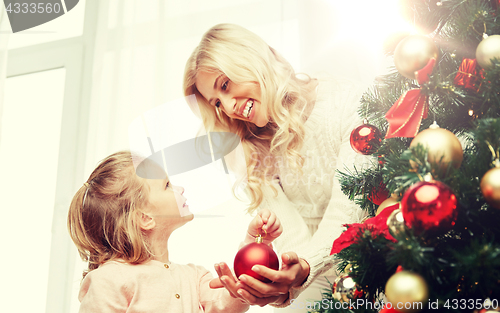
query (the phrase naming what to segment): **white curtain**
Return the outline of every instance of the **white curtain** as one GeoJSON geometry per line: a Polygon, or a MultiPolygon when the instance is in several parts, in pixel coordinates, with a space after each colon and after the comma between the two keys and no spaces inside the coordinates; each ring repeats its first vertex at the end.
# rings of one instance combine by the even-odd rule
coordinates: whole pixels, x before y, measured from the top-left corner
{"type": "MultiPolygon", "coordinates": [[[[6,76],[7,71],[8,45],[9,33],[11,32],[10,27],[8,23],[8,19],[7,14],[5,11],[5,6],[0,4],[0,121],[2,120],[4,87],[6,76]]],[[[1,137],[1,126],[0,128],[0,139],[1,137]]]]}
{"type": "Polygon", "coordinates": [[[95,41],[92,89],[88,156],[92,163],[94,157],[100,158],[119,149],[128,148],[127,129],[132,120],[147,110],[183,96],[181,88],[184,65],[190,54],[208,28],[218,23],[227,22],[237,23],[258,33],[279,50],[291,51],[291,61],[298,63],[298,33],[297,20],[292,17],[286,20],[283,16],[283,4],[281,0],[260,1],[256,0],[216,1],[192,0],[188,1],[164,0],[136,0],[130,1],[100,0],[98,22],[95,41]]]}

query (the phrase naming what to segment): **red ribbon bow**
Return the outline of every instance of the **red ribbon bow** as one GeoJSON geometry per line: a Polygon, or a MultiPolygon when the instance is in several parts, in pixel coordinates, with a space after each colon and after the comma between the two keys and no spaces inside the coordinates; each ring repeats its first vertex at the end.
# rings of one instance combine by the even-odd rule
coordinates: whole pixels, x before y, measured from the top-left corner
{"type": "MultiPolygon", "coordinates": [[[[427,117],[428,109],[427,96],[421,93],[421,88],[406,91],[394,104],[385,115],[386,118],[389,123],[389,127],[385,138],[400,137],[415,137],[419,129],[421,121],[427,117]]],[[[416,79],[420,85],[428,81],[436,61],[434,58],[431,58],[425,67],[416,72],[416,79]]]]}

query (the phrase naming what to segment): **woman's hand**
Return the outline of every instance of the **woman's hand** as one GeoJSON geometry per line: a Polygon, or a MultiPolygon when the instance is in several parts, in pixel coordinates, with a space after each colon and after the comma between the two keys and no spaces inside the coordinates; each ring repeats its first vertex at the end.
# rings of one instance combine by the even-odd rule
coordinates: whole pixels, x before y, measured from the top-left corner
{"type": "Polygon", "coordinates": [[[281,304],[288,299],[289,289],[302,285],[309,275],[309,266],[307,262],[298,258],[297,254],[293,252],[289,252],[282,255],[282,268],[278,271],[273,270],[261,265],[255,265],[252,269],[273,282],[271,283],[264,283],[248,275],[241,275],[238,281],[234,276],[229,269],[226,264],[222,263],[215,267],[220,278],[210,281],[210,288],[217,288],[224,287],[229,291],[231,295],[251,305],[255,305],[264,306],[268,304],[281,304]]]}
{"type": "Polygon", "coordinates": [[[247,234],[243,243],[248,244],[254,242],[257,235],[263,235],[263,241],[265,244],[269,244],[282,234],[283,230],[281,223],[274,212],[272,212],[267,209],[261,209],[255,217],[250,223],[248,227],[247,234]],[[263,231],[264,231],[268,234],[264,236],[263,231]]]}

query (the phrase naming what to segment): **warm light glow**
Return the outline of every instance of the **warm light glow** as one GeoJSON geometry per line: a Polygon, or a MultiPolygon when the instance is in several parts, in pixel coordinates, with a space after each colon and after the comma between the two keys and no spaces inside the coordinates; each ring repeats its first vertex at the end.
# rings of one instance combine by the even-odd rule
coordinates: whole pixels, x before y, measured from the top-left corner
{"type": "Polygon", "coordinates": [[[426,185],[421,187],[416,191],[415,196],[416,200],[421,203],[429,203],[437,199],[439,195],[439,189],[435,186],[426,185]]]}
{"type": "Polygon", "coordinates": [[[356,284],[352,278],[350,277],[349,277],[344,280],[344,286],[346,289],[350,289],[355,287],[356,285],[356,284]]]}
{"type": "Polygon", "coordinates": [[[405,222],[404,221],[403,213],[402,212],[398,212],[395,216],[397,222],[401,223],[405,222]]]}
{"type": "Polygon", "coordinates": [[[341,12],[336,16],[339,20],[337,21],[338,31],[334,40],[343,41],[347,40],[362,45],[373,54],[381,54],[383,42],[392,34],[399,32],[404,32],[415,33],[414,28],[401,16],[398,3],[401,0],[389,0],[377,1],[369,0],[345,1],[325,0],[331,4],[336,12],[341,12]]]}
{"type": "Polygon", "coordinates": [[[368,127],[364,127],[359,130],[359,135],[364,137],[367,136],[371,133],[371,129],[368,127]]]}
{"type": "Polygon", "coordinates": [[[473,110],[469,110],[469,116],[473,116],[474,113],[473,110]]]}

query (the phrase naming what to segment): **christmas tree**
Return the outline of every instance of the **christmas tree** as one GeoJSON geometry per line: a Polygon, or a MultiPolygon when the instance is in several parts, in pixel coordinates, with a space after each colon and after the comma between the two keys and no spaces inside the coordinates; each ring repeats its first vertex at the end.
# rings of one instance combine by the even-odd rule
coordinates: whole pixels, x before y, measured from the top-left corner
{"type": "Polygon", "coordinates": [[[351,146],[359,153],[373,155],[374,163],[368,168],[339,172],[344,193],[372,215],[363,223],[347,225],[347,230],[333,243],[332,252],[339,260],[338,270],[341,274],[309,312],[432,312],[445,310],[453,312],[500,311],[500,217],[500,0],[400,0],[402,10],[415,25],[421,34],[405,36],[386,52],[394,58],[394,67],[389,74],[376,79],[375,85],[363,95],[359,114],[366,120],[351,134],[351,146]]]}

